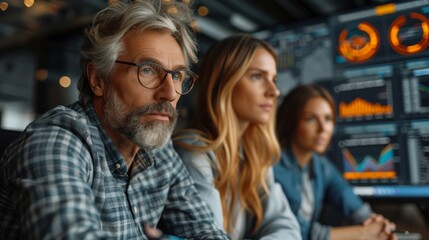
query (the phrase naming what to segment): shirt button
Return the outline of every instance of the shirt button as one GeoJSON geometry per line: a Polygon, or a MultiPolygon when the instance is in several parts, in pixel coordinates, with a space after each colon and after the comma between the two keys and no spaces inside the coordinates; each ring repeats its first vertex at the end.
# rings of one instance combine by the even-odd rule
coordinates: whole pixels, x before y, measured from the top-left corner
{"type": "Polygon", "coordinates": [[[118,169],[122,168],[120,167],[122,166],[118,163],[114,166],[118,169]]]}
{"type": "Polygon", "coordinates": [[[136,207],[133,208],[134,213],[138,213],[138,208],[136,207]]]}

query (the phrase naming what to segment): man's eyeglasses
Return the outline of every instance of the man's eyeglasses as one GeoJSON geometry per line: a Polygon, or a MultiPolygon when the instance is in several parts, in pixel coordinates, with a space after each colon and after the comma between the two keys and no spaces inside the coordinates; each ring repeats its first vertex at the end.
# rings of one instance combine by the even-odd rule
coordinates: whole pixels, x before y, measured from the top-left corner
{"type": "Polygon", "coordinates": [[[190,92],[194,84],[198,77],[195,73],[185,68],[186,69],[167,70],[162,66],[158,64],[148,61],[140,63],[135,63],[117,60],[114,62],[121,64],[131,65],[137,67],[137,75],[139,83],[144,87],[149,89],[153,89],[157,88],[163,84],[168,74],[171,74],[174,84],[176,92],[181,95],[184,95],[190,92]]]}

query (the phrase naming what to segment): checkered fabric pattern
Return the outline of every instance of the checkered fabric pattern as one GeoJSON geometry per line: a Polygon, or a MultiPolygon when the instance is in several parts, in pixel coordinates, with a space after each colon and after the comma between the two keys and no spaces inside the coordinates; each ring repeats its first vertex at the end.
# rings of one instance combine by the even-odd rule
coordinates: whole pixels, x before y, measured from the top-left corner
{"type": "Polygon", "coordinates": [[[189,239],[229,239],[227,235],[214,224],[212,214],[207,205],[199,196],[187,171],[170,142],[165,147],[152,151],[141,150],[129,169],[125,161],[106,133],[96,115],[92,106],[82,107],[78,102],[66,107],[60,106],[53,109],[29,125],[23,133],[5,152],[0,163],[0,235],[2,239],[57,239],[61,238],[72,239],[147,239],[143,231],[143,225],[155,226],[162,229],[165,233],[189,239]]]}

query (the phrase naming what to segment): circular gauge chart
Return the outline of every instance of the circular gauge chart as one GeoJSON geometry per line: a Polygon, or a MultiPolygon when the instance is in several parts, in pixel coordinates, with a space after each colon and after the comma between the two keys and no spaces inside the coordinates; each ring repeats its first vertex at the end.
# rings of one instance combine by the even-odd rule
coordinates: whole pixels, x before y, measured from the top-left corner
{"type": "Polygon", "coordinates": [[[406,16],[402,15],[396,18],[392,23],[390,27],[388,37],[390,45],[397,53],[404,55],[410,55],[418,53],[424,51],[428,47],[429,43],[429,19],[425,16],[419,13],[410,13],[408,19],[406,16]]]}
{"type": "Polygon", "coordinates": [[[374,57],[378,50],[380,45],[380,40],[378,32],[376,28],[371,24],[367,22],[362,22],[355,24],[351,25],[341,31],[339,37],[339,43],[338,48],[339,54],[343,57],[349,62],[358,63],[367,61],[373,57],[374,57]]]}

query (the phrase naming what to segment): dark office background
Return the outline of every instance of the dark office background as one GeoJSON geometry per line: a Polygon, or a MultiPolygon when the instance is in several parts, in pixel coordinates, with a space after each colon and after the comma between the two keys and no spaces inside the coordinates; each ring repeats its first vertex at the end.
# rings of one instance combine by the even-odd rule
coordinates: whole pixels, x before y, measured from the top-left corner
{"type": "MultiPolygon", "coordinates": [[[[0,0],[0,98],[1,104],[0,109],[4,112],[1,124],[13,127],[20,128],[28,118],[41,113],[58,104],[66,104],[75,100],[78,93],[75,88],[80,72],[78,64],[80,41],[83,27],[89,24],[94,14],[104,7],[117,1],[112,0],[0,0]],[[19,121],[9,120],[10,114],[14,115],[17,111],[19,115],[25,112],[25,116],[19,121]],[[59,80],[63,77],[60,85],[59,80]]],[[[213,42],[238,32],[254,32],[281,23],[287,24],[315,18],[325,17],[335,13],[385,3],[385,1],[367,0],[344,1],[340,0],[226,0],[193,0],[194,4],[196,21],[193,28],[197,32],[201,57],[213,42]]]]}
{"type": "MultiPolygon", "coordinates": [[[[392,50],[386,37],[391,23],[402,14],[415,22],[403,32],[398,33],[405,37],[413,35],[429,37],[428,28],[429,0],[403,1],[366,0],[198,0],[194,2],[196,20],[193,25],[199,44],[199,57],[203,56],[210,45],[219,40],[238,32],[249,32],[270,42],[279,52],[279,86],[282,96],[297,83],[317,82],[329,89],[339,103],[351,109],[358,98],[374,103],[380,103],[384,112],[362,116],[354,115],[348,111],[338,117],[339,122],[330,153],[345,176],[375,208],[393,220],[397,220],[400,229],[420,233],[423,239],[429,239],[429,215],[428,211],[429,193],[429,121],[429,80],[428,43],[408,37],[409,41],[398,39],[405,45],[419,44],[423,49],[409,53],[399,53],[392,50]],[[366,179],[346,163],[343,153],[348,150],[359,162],[370,155],[362,153],[372,148],[375,155],[385,153],[391,160],[388,166],[392,175],[366,179]],[[368,44],[371,53],[348,58],[347,45],[341,53],[339,36],[344,32],[343,36],[355,39],[353,43],[365,46],[365,36],[369,36],[368,44]],[[370,42],[374,28],[378,33],[378,46],[372,49],[370,42]],[[421,98],[413,97],[415,86],[407,81],[420,84],[421,98]],[[359,143],[368,139],[381,142],[367,146],[359,143]],[[368,187],[375,186],[381,194],[368,194],[368,187]],[[409,13],[416,11],[425,19],[409,17],[409,13]],[[385,186],[418,187],[410,189],[385,188],[385,186]],[[397,191],[407,191],[404,196],[391,195],[397,191]],[[368,28],[361,29],[357,23],[363,23],[368,28]],[[403,86],[408,86],[411,90],[405,91],[403,86]],[[410,164],[411,160],[420,162],[410,164]]],[[[59,104],[65,105],[76,101],[78,96],[76,85],[80,75],[79,52],[83,28],[90,23],[95,13],[109,4],[114,4],[118,0],[0,0],[0,106],[1,148],[5,145],[32,120],[49,109],[59,104]]],[[[179,128],[188,122],[193,110],[193,94],[182,98],[179,107],[182,113],[179,128]]],[[[375,170],[375,174],[386,174],[375,170]]]]}

